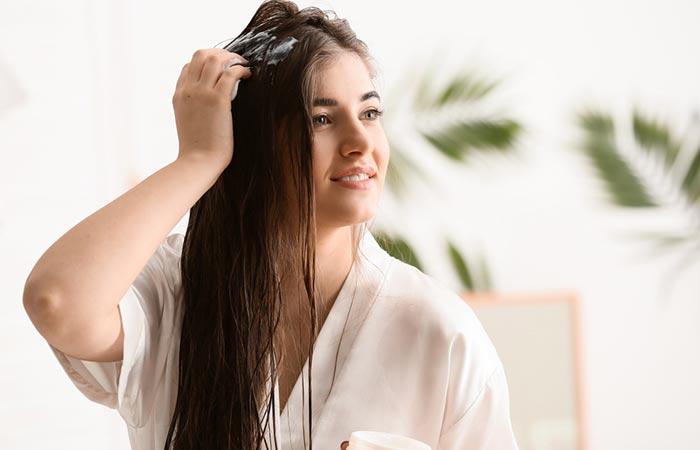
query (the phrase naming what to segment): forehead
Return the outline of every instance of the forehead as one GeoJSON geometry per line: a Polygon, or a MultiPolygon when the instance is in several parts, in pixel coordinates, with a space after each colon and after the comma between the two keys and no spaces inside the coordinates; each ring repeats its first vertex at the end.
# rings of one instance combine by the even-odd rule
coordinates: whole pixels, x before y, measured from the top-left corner
{"type": "Polygon", "coordinates": [[[330,97],[337,98],[342,101],[344,99],[357,99],[361,93],[374,89],[374,84],[367,66],[362,58],[355,53],[351,52],[342,52],[335,56],[319,71],[316,86],[316,96],[330,97]]]}

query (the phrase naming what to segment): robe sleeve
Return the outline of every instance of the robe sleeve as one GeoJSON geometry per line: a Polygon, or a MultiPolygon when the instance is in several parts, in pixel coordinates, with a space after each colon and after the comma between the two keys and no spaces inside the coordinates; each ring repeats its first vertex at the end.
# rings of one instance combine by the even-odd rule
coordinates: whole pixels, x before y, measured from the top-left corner
{"type": "Polygon", "coordinates": [[[475,399],[460,418],[441,433],[437,450],[518,450],[518,446],[513,433],[510,416],[508,385],[502,363],[498,365],[489,376],[475,399]]]}
{"type": "Polygon", "coordinates": [[[175,319],[174,293],[179,286],[179,261],[183,235],[174,234],[167,237],[151,257],[118,304],[124,331],[123,360],[111,362],[97,362],[78,359],[65,353],[49,344],[53,353],[68,376],[81,393],[90,400],[117,410],[128,424],[135,427],[143,426],[147,420],[154,402],[155,388],[163,375],[175,319]]]}

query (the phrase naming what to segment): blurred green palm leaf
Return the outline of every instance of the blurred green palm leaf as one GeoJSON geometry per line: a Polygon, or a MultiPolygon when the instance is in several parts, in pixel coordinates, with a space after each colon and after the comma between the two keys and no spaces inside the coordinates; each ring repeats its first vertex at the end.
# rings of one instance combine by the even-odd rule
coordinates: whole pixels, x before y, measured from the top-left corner
{"type": "Polygon", "coordinates": [[[499,81],[478,76],[471,71],[465,70],[458,72],[442,86],[435,87],[437,72],[429,69],[424,71],[418,84],[419,88],[413,97],[412,105],[421,136],[439,152],[451,160],[464,161],[472,150],[508,152],[514,151],[517,138],[522,130],[521,124],[511,118],[478,116],[466,119],[459,117],[479,109],[478,101],[483,100],[498,87],[499,81]],[[445,117],[438,126],[427,129],[422,125],[433,116],[445,117]]]}
{"type": "MultiPolygon", "coordinates": [[[[463,288],[470,291],[487,291],[493,288],[493,284],[488,266],[483,256],[478,257],[476,262],[470,264],[452,241],[447,240],[446,245],[450,260],[463,288]]],[[[380,246],[392,256],[423,271],[424,269],[415,251],[409,243],[401,235],[390,236],[387,232],[381,231],[373,231],[373,234],[380,246]]]]}
{"type": "Polygon", "coordinates": [[[464,258],[455,244],[447,239],[447,247],[450,258],[454,268],[464,288],[470,291],[488,291],[493,289],[493,285],[492,280],[488,266],[484,257],[480,256],[476,264],[472,264],[471,268],[464,258]]]}
{"type": "MultiPolygon", "coordinates": [[[[499,86],[499,81],[476,75],[473,71],[465,69],[457,72],[441,86],[435,87],[438,70],[429,64],[417,81],[415,89],[410,87],[413,83],[411,79],[397,83],[397,89],[387,99],[387,110],[394,110],[391,106],[408,97],[407,112],[410,119],[408,124],[398,124],[390,113],[385,118],[387,125],[386,129],[391,151],[386,183],[392,194],[399,199],[405,198],[403,194],[408,184],[406,180],[412,178],[421,178],[430,184],[430,177],[414,159],[408,149],[398,144],[400,136],[393,134],[393,130],[400,129],[402,133],[413,131],[424,139],[433,149],[453,162],[466,163],[468,155],[476,151],[488,153],[513,154],[516,150],[516,143],[523,130],[522,124],[512,118],[489,114],[478,114],[481,102],[499,86]],[[437,116],[438,125],[426,127],[426,123],[435,121],[437,116]],[[470,118],[463,118],[468,113],[470,118]]],[[[408,73],[417,73],[410,69],[408,73]]]]}
{"type": "MultiPolygon", "coordinates": [[[[627,131],[621,126],[616,127],[611,115],[598,111],[586,111],[578,115],[578,123],[584,133],[581,149],[588,157],[598,176],[606,188],[611,203],[620,207],[666,208],[674,206],[667,201],[655,198],[649,191],[649,187],[654,185],[654,180],[632,169],[632,159],[642,163],[650,158],[661,168],[665,184],[671,185],[678,194],[685,211],[696,218],[700,216],[700,142],[693,146],[687,145],[675,136],[668,125],[647,117],[637,110],[633,110],[631,132],[633,136],[634,147],[623,154],[617,143],[616,135],[627,131]],[[682,158],[684,147],[689,149],[688,158],[682,158]]],[[[650,232],[633,234],[649,243],[654,252],[665,251],[686,247],[692,249],[691,256],[684,256],[680,269],[688,267],[686,260],[700,261],[700,223],[691,219],[690,229],[678,233],[662,232],[650,232]]]]}
{"type": "Polygon", "coordinates": [[[470,150],[494,150],[506,153],[512,150],[515,139],[521,130],[520,124],[510,119],[499,119],[495,120],[478,120],[460,121],[445,124],[440,129],[429,132],[421,131],[421,135],[438,151],[450,159],[462,161],[470,154],[470,150]]]}
{"type": "Polygon", "coordinates": [[[636,109],[633,113],[633,133],[636,141],[641,148],[650,153],[653,153],[660,157],[667,168],[671,169],[675,162],[682,145],[674,139],[666,126],[656,121],[643,117],[636,109]]]}
{"type": "Polygon", "coordinates": [[[433,86],[434,73],[428,70],[424,72],[419,84],[419,89],[417,93],[414,97],[414,108],[421,110],[425,110],[443,107],[450,104],[457,103],[467,103],[482,99],[495,89],[498,85],[497,81],[478,77],[477,75],[469,71],[464,71],[457,74],[435,93],[433,86]]]}
{"type": "Polygon", "coordinates": [[[423,268],[415,252],[406,240],[399,236],[391,237],[388,233],[381,231],[376,231],[372,233],[380,246],[392,256],[423,271],[423,268]]]}
{"type": "MultiPolygon", "coordinates": [[[[486,99],[498,87],[499,81],[477,76],[471,70],[461,70],[440,87],[435,87],[438,70],[431,64],[427,64],[427,69],[417,81],[417,87],[412,90],[408,88],[410,82],[397,83],[398,89],[386,100],[387,110],[392,111],[391,105],[408,98],[408,114],[411,119],[407,126],[386,126],[391,152],[385,186],[398,201],[406,200],[405,195],[408,185],[421,178],[430,185],[431,177],[414,158],[398,135],[392,134],[392,130],[414,131],[417,137],[421,137],[437,152],[452,162],[465,163],[468,156],[474,152],[509,154],[514,153],[517,140],[523,129],[521,124],[512,118],[473,113],[480,107],[479,102],[486,99]],[[423,124],[434,121],[437,116],[438,123],[429,128],[423,124]],[[471,118],[462,118],[468,112],[471,118]]],[[[447,250],[450,261],[464,288],[471,291],[492,289],[493,285],[485,257],[475,258],[475,262],[468,262],[453,243],[448,241],[447,250]]],[[[416,253],[408,242],[399,235],[392,237],[386,232],[380,230],[373,232],[379,244],[391,255],[422,270],[422,266],[416,253]]],[[[390,113],[384,119],[388,125],[397,125],[390,113]]],[[[408,73],[417,73],[411,69],[408,73]]]]}
{"type": "Polygon", "coordinates": [[[597,171],[597,175],[604,181],[611,200],[614,204],[627,207],[646,207],[657,206],[649,194],[643,182],[635,173],[617,148],[614,123],[611,116],[595,111],[589,111],[579,114],[578,119],[579,124],[585,131],[585,135],[582,148],[597,171]]]}
{"type": "Polygon", "coordinates": [[[694,205],[698,205],[700,201],[700,146],[699,144],[691,161],[681,182],[681,187],[687,196],[687,200],[694,205]]]}

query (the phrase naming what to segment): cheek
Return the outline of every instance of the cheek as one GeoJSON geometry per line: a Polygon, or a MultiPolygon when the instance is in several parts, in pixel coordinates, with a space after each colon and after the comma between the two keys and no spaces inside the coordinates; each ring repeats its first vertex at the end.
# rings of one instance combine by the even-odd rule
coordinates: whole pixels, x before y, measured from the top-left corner
{"type": "Polygon", "coordinates": [[[378,136],[376,148],[376,159],[379,166],[385,170],[387,169],[390,156],[390,148],[388,140],[386,136],[383,132],[382,135],[378,136]]]}
{"type": "Polygon", "coordinates": [[[312,155],[313,176],[315,185],[321,185],[330,175],[329,171],[330,157],[321,145],[314,145],[312,155]]]}

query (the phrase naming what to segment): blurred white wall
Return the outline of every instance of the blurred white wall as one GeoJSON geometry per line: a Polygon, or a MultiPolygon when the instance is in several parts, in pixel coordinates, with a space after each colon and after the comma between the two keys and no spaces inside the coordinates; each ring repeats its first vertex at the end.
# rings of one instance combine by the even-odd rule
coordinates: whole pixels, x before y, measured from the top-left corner
{"type": "MultiPolygon", "coordinates": [[[[585,374],[590,450],[629,449],[697,449],[700,445],[700,270],[698,263],[667,286],[662,284],[675,257],[644,258],[639,243],[619,237],[629,230],[682,228],[685,216],[674,209],[662,214],[624,212],[604,206],[603,192],[586,163],[574,150],[577,133],[572,117],[577,107],[593,104],[623,115],[639,104],[685,131],[692,113],[700,108],[700,60],[698,56],[700,3],[688,0],[626,2],[621,0],[448,2],[437,0],[412,8],[407,2],[343,1],[311,3],[333,7],[369,46],[383,70],[383,91],[390,94],[393,83],[424,62],[449,70],[467,61],[487,74],[507,77],[499,94],[507,111],[524,122],[528,130],[521,146],[523,160],[458,167],[426,162],[441,175],[444,202],[435,202],[435,194],[416,190],[409,205],[403,205],[404,231],[415,242],[431,274],[459,288],[442,251],[435,250],[440,235],[449,234],[468,253],[477,246],[485,250],[498,288],[509,293],[565,289],[578,292],[582,301],[585,374]],[[444,51],[444,61],[430,59],[437,50],[444,51]]],[[[125,426],[116,412],[89,402],[74,388],[26,316],[21,301],[25,278],[43,251],[71,227],[177,156],[177,138],[171,99],[180,70],[196,49],[210,47],[241,32],[259,3],[255,1],[221,2],[50,1],[0,2],[0,256],[0,347],[1,359],[0,447],[11,449],[58,448],[85,449],[129,449],[125,426]]],[[[397,207],[386,201],[376,222],[385,226],[397,207]]],[[[176,229],[184,233],[185,216],[176,229]]]]}

